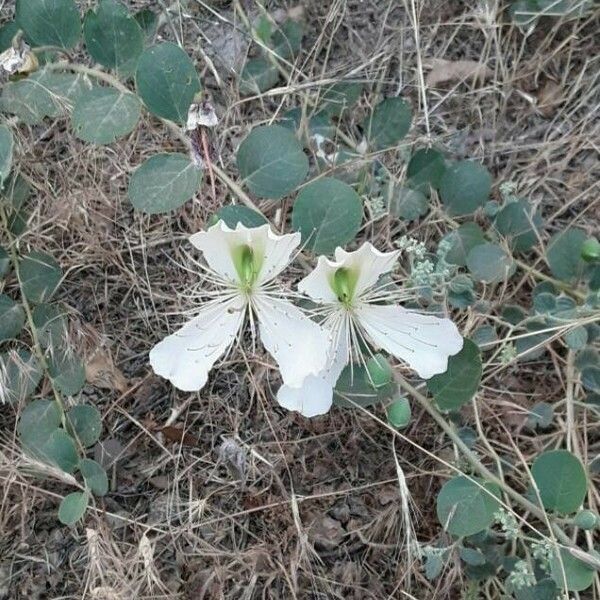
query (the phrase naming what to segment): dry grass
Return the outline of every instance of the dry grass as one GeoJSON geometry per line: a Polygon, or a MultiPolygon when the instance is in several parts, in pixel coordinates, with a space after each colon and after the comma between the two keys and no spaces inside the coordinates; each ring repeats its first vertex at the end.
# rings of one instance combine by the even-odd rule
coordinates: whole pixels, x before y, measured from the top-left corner
{"type": "MultiPolygon", "coordinates": [[[[86,516],[85,525],[72,529],[58,526],[55,509],[68,488],[57,476],[34,478],[15,445],[14,425],[22,406],[3,407],[0,461],[0,598],[90,598],[98,600],[160,598],[332,598],[344,599],[502,597],[496,583],[474,593],[454,557],[438,580],[427,581],[419,561],[408,561],[398,471],[400,466],[414,500],[416,536],[422,545],[447,545],[449,540],[436,521],[433,498],[451,472],[443,461],[464,468],[451,442],[427,414],[417,409],[404,441],[364,412],[336,408],[324,417],[308,420],[280,409],[272,398],[277,376],[267,355],[233,355],[199,395],[182,394],[151,374],[146,352],[192,308],[186,291],[197,279],[186,269],[186,236],[206,225],[216,208],[235,200],[235,193],[218,181],[214,199],[206,183],[196,198],[174,214],[152,218],[133,213],[126,196],[128,176],[146,156],[182,147],[158,121],[148,117],[128,139],[108,147],[92,147],[72,137],[64,120],[19,130],[20,168],[35,187],[30,224],[20,244],[48,250],[67,273],[60,297],[71,308],[74,340],[89,354],[100,347],[124,375],[119,387],[110,373],[103,385],[87,385],[82,395],[102,411],[105,437],[117,448],[109,471],[113,488],[86,516]]],[[[217,78],[202,54],[211,50],[206,37],[217,27],[223,37],[242,24],[228,3],[190,2],[188,10],[174,4],[160,31],[162,38],[183,40],[223,118],[213,140],[221,168],[235,179],[235,147],[251,128],[290,107],[313,103],[323,82],[348,76],[366,82],[368,90],[344,129],[349,132],[379,95],[402,93],[413,105],[415,117],[410,144],[436,143],[454,155],[483,159],[499,183],[509,181],[542,212],[545,220],[542,242],[569,223],[598,231],[599,13],[577,21],[544,20],[527,38],[510,24],[497,2],[424,2],[416,0],[309,0],[304,6],[307,35],[301,60],[282,67],[290,74],[286,85],[258,98],[240,98],[229,72],[214,59],[217,78]],[[433,58],[475,61],[491,70],[486,81],[455,81],[431,90],[424,82],[433,58]]],[[[518,464],[529,460],[544,447],[567,444],[587,462],[599,453],[600,441],[590,413],[578,409],[574,423],[560,404],[553,430],[536,436],[523,427],[528,410],[537,401],[557,402],[582,391],[567,363],[567,351],[558,340],[536,362],[501,362],[497,352],[487,353],[483,386],[474,405],[464,410],[462,423],[479,429],[478,455],[489,466],[498,454],[518,464]]],[[[466,336],[484,323],[500,322],[500,307],[508,303],[529,305],[534,279],[523,271],[506,285],[483,291],[489,309],[460,311],[456,316],[466,336]]],[[[360,234],[383,249],[408,230],[403,223],[387,219],[366,222],[360,234]]],[[[433,244],[450,226],[436,209],[407,232],[433,244]]],[[[385,153],[379,158],[400,179],[406,166],[401,153],[385,153]]],[[[265,202],[260,207],[279,224],[288,217],[290,205],[265,202]]],[[[530,265],[545,271],[544,256],[538,249],[527,258],[530,265]]],[[[593,491],[589,503],[597,508],[600,498],[593,491]]],[[[527,481],[514,480],[510,483],[523,491],[527,481]]],[[[163,3],[129,2],[133,8],[163,3]]]]}

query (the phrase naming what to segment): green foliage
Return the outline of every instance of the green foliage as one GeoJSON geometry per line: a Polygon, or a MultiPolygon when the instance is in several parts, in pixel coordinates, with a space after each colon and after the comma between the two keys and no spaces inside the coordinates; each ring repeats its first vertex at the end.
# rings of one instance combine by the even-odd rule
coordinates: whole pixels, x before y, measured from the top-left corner
{"type": "Polygon", "coordinates": [[[16,21],[12,20],[5,23],[0,27],[0,52],[7,50],[12,44],[13,39],[20,29],[16,21]]]}
{"type": "Polygon", "coordinates": [[[394,186],[390,181],[385,193],[387,200],[389,214],[410,222],[414,221],[426,214],[429,208],[429,201],[426,195],[422,192],[418,190],[405,187],[394,186]]]}
{"type": "Polygon", "coordinates": [[[280,121],[281,125],[294,131],[298,131],[302,128],[308,136],[312,136],[319,135],[327,139],[335,137],[335,128],[327,114],[321,113],[306,115],[304,122],[302,120],[303,113],[301,108],[295,108],[285,112],[280,121]]]}
{"type": "Polygon", "coordinates": [[[70,409],[66,415],[66,421],[68,429],[73,436],[85,447],[91,446],[97,442],[101,434],[102,424],[101,416],[98,409],[90,405],[77,405],[70,409]]]}
{"type": "Polygon", "coordinates": [[[165,42],[148,48],[139,57],[136,73],[136,87],[139,95],[150,112],[159,117],[182,124],[186,122],[188,110],[195,96],[201,88],[197,73],[192,62],[186,53],[178,46],[170,42],[165,42]]]}
{"type": "Polygon", "coordinates": [[[247,227],[258,227],[267,223],[268,222],[263,215],[254,210],[242,205],[226,205],[219,209],[215,216],[214,221],[223,220],[227,226],[233,229],[240,223],[247,227]]]}
{"type": "Polygon", "coordinates": [[[92,459],[85,458],[80,460],[79,465],[79,469],[87,487],[90,491],[99,496],[105,495],[108,491],[108,478],[106,473],[102,466],[92,459]]]}
{"type": "Polygon", "coordinates": [[[582,247],[586,240],[586,235],[584,231],[575,228],[571,228],[554,235],[549,242],[547,247],[546,258],[552,274],[557,278],[564,281],[570,282],[581,277],[584,267],[584,263],[581,257],[582,247]]]}
{"type": "Polygon", "coordinates": [[[50,351],[47,356],[48,368],[48,373],[57,389],[63,394],[67,396],[72,396],[78,393],[83,387],[85,383],[85,370],[81,359],[74,354],[70,348],[55,348],[50,351]]]}
{"type": "Polygon", "coordinates": [[[158,24],[158,15],[148,8],[145,8],[135,13],[134,18],[141,28],[147,38],[153,37],[156,32],[158,24]]]}
{"type": "Polygon", "coordinates": [[[574,525],[584,530],[592,530],[597,527],[600,523],[600,519],[597,514],[590,510],[582,510],[578,512],[573,521],[574,525]]]}
{"type": "Polygon", "coordinates": [[[550,567],[552,578],[559,588],[571,591],[583,591],[592,585],[596,571],[572,555],[567,548],[560,548],[559,552],[555,552],[550,561],[550,567]]]}
{"type": "Polygon", "coordinates": [[[385,99],[375,107],[373,111],[362,123],[362,127],[370,146],[376,149],[381,149],[391,147],[395,145],[406,136],[410,128],[412,116],[411,108],[407,102],[401,98],[395,97],[391,97],[385,99]]]}
{"type": "Polygon", "coordinates": [[[387,385],[392,381],[393,376],[393,372],[390,364],[382,354],[378,353],[369,358],[366,364],[366,370],[372,386],[378,389],[387,385]]]}
{"type": "Polygon", "coordinates": [[[410,404],[407,398],[401,397],[394,400],[389,406],[387,410],[387,419],[389,424],[395,428],[402,429],[408,426],[411,418],[411,409],[410,404]]]}
{"type": "Polygon", "coordinates": [[[5,125],[0,125],[0,189],[2,188],[5,180],[7,179],[12,167],[13,151],[13,146],[14,142],[11,130],[5,125]]]}
{"type": "Polygon", "coordinates": [[[528,202],[522,199],[507,203],[496,215],[494,223],[495,227],[500,234],[509,237],[511,246],[515,252],[525,252],[537,243],[537,231],[542,223],[542,219],[538,212],[533,212],[528,202]]]}
{"type": "Polygon", "coordinates": [[[0,354],[0,402],[16,403],[26,399],[32,395],[37,387],[42,377],[43,373],[42,369],[38,361],[29,351],[23,350],[7,352],[0,354]]]}
{"type": "Polygon", "coordinates": [[[43,252],[37,251],[32,251],[22,257],[19,264],[19,277],[22,291],[30,302],[35,303],[41,303],[47,301],[55,292],[62,278],[62,272],[58,264],[53,257],[43,252]]]}
{"type": "Polygon", "coordinates": [[[472,222],[466,222],[457,229],[446,235],[443,239],[448,241],[449,245],[449,249],[444,259],[449,263],[459,266],[466,266],[468,253],[475,247],[485,243],[485,238],[484,233],[476,223],[472,222]]]}
{"type": "Polygon", "coordinates": [[[458,476],[446,482],[438,494],[436,507],[438,520],[448,533],[460,537],[472,535],[487,529],[494,521],[496,511],[500,508],[498,487],[493,484],[476,478],[468,478],[464,476],[458,476]]]}
{"type": "Polygon", "coordinates": [[[29,42],[35,46],[56,46],[67,49],[74,47],[80,39],[81,25],[78,8],[73,0],[17,0],[15,14],[18,25],[25,33],[29,42]]]}
{"type": "Polygon", "coordinates": [[[586,390],[600,394],[600,367],[596,366],[585,366],[581,371],[581,381],[583,386],[586,390]]]}
{"type": "Polygon", "coordinates": [[[8,273],[10,266],[10,259],[8,254],[6,250],[0,245],[0,277],[2,277],[8,273]]]}
{"type": "Polygon", "coordinates": [[[58,429],[61,423],[62,412],[59,406],[55,400],[51,400],[37,399],[27,404],[21,415],[20,419],[17,426],[17,430],[23,444],[27,446],[35,445],[48,439],[53,432],[58,429]]]}
{"type": "Polygon", "coordinates": [[[80,492],[73,492],[64,497],[59,507],[58,517],[61,522],[66,525],[73,525],[83,517],[88,505],[88,494],[80,492]]]}
{"type": "Polygon", "coordinates": [[[100,0],[96,10],[90,10],[86,13],[83,24],[83,31],[85,43],[90,56],[97,62],[108,68],[116,70],[119,75],[128,76],[134,73],[138,59],[143,50],[144,42],[144,35],[141,27],[122,4],[116,0],[100,0]]]}
{"type": "Polygon", "coordinates": [[[41,346],[44,348],[57,348],[61,347],[66,338],[67,332],[67,322],[66,317],[62,308],[56,304],[39,304],[33,309],[32,314],[33,323],[41,346]]]}
{"type": "Polygon", "coordinates": [[[274,199],[279,199],[293,191],[306,177],[308,170],[308,160],[295,136],[287,129],[279,125],[265,125],[253,129],[240,145],[237,155],[237,165],[246,186],[258,197],[274,199]]]}
{"type": "Polygon", "coordinates": [[[354,364],[352,365],[347,365],[342,372],[335,386],[333,401],[335,405],[350,408],[354,407],[354,403],[364,407],[370,406],[390,398],[394,393],[396,388],[395,384],[391,382],[376,389],[372,384],[369,374],[363,365],[354,364]]]}
{"type": "Polygon", "coordinates": [[[443,175],[446,169],[446,162],[443,154],[437,150],[432,148],[419,149],[412,155],[407,168],[407,174],[408,184],[414,189],[419,190],[427,194],[430,192],[430,188],[438,189],[443,175]]]}
{"type": "Polygon", "coordinates": [[[468,269],[477,280],[487,283],[496,283],[508,278],[514,273],[515,266],[511,257],[501,246],[491,243],[483,243],[472,248],[468,253],[466,261],[468,269]]]}
{"type": "Polygon", "coordinates": [[[543,506],[547,509],[561,513],[570,513],[576,511],[582,503],[585,497],[587,489],[587,480],[584,469],[577,457],[566,450],[555,450],[543,453],[536,458],[531,468],[532,476],[538,489],[543,506]]]}
{"type": "Polygon", "coordinates": [[[288,19],[283,22],[279,28],[274,31],[271,37],[271,45],[274,52],[279,56],[288,60],[292,59],[300,52],[304,32],[301,24],[293,19],[288,19]]]}
{"type": "Polygon", "coordinates": [[[589,262],[596,262],[600,261],[600,242],[595,238],[588,238],[583,244],[581,248],[581,256],[584,261],[589,262]]]}
{"type": "Polygon", "coordinates": [[[0,294],[0,342],[14,338],[20,333],[25,321],[25,314],[23,308],[8,296],[4,294],[0,294]]]}
{"type": "Polygon", "coordinates": [[[331,116],[340,116],[353,106],[354,106],[360,97],[363,87],[361,83],[349,82],[338,82],[324,89],[321,100],[321,110],[331,116]]]}
{"type": "Polygon", "coordinates": [[[113,88],[96,86],[80,95],[74,107],[71,117],[72,126],[76,135],[86,142],[98,144],[109,144],[126,135],[132,131],[140,118],[141,110],[140,103],[134,94],[123,93],[113,88]]]}
{"type": "Polygon", "coordinates": [[[466,215],[474,212],[488,200],[490,194],[492,178],[488,170],[481,164],[468,160],[463,160],[446,168],[440,180],[440,195],[449,215],[454,216],[466,215]]]}
{"type": "Polygon", "coordinates": [[[133,174],[129,183],[128,195],[133,206],[138,210],[151,214],[158,214],[168,212],[179,207],[192,198],[200,186],[202,175],[187,155],[177,153],[166,153],[155,155],[146,160],[133,174]]]}
{"type": "Polygon", "coordinates": [[[469,339],[465,339],[462,350],[457,354],[449,358],[446,372],[434,376],[427,381],[427,388],[434,398],[439,409],[443,411],[457,410],[463,405],[469,402],[478,389],[482,373],[482,364],[480,352],[476,344],[469,339]]]}
{"type": "Polygon", "coordinates": [[[545,429],[551,426],[554,416],[554,411],[552,405],[545,402],[539,402],[532,407],[527,419],[528,425],[532,428],[537,428],[545,429]]]}
{"type": "Polygon", "coordinates": [[[68,473],[73,473],[78,465],[79,459],[75,442],[71,436],[62,428],[57,428],[50,433],[47,437],[41,436],[36,437],[32,435],[29,436],[25,445],[38,459],[53,465],[68,473]]]}
{"type": "Polygon", "coordinates": [[[240,76],[239,92],[243,95],[257,95],[270,89],[276,86],[279,80],[279,72],[276,66],[266,58],[255,58],[246,62],[240,76]]]}
{"type": "Polygon", "coordinates": [[[292,215],[292,225],[295,230],[301,232],[302,240],[306,247],[317,253],[331,253],[338,246],[351,241],[359,230],[362,218],[362,206],[359,196],[350,186],[334,178],[324,177],[306,185],[300,192],[294,204],[292,215]]]}

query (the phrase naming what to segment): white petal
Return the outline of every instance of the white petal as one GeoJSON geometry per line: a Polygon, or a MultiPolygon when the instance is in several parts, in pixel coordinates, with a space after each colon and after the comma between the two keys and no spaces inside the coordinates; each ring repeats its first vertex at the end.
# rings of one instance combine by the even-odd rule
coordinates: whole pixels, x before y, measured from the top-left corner
{"type": "Polygon", "coordinates": [[[287,301],[262,294],[257,294],[251,299],[259,322],[261,339],[264,346],[278,363],[283,381],[293,387],[300,387],[304,379],[311,374],[318,374],[326,364],[329,342],[328,333],[304,315],[302,311],[287,301]]]}
{"type": "Polygon", "coordinates": [[[227,280],[235,283],[239,281],[232,254],[236,248],[246,245],[252,249],[257,259],[261,264],[261,268],[256,282],[260,285],[274,278],[289,264],[292,254],[300,243],[300,233],[278,235],[273,232],[269,224],[253,228],[247,228],[239,222],[234,230],[229,228],[222,220],[205,231],[201,231],[194,234],[189,238],[191,243],[202,252],[209,267],[227,280]]]}
{"type": "Polygon", "coordinates": [[[313,417],[327,413],[332,405],[333,393],[332,385],[323,378],[314,375],[310,375],[304,379],[302,387],[298,388],[282,385],[277,394],[277,399],[280,405],[291,411],[296,411],[307,417],[313,417]]]}
{"type": "Polygon", "coordinates": [[[150,353],[150,364],[157,374],[171,381],[174,386],[183,391],[197,391],[205,385],[210,370],[218,358],[224,354],[235,340],[244,320],[246,300],[242,297],[237,296],[232,299],[222,302],[216,302],[202,308],[199,314],[175,333],[167,337],[153,347],[150,353]]]}
{"type": "Polygon", "coordinates": [[[380,276],[392,270],[400,252],[398,251],[383,253],[367,242],[354,252],[347,252],[338,246],[335,251],[335,260],[330,260],[323,256],[319,257],[316,268],[298,284],[298,289],[319,303],[334,303],[338,300],[332,288],[332,284],[335,272],[342,267],[357,273],[357,282],[355,288],[355,295],[359,296],[374,285],[378,280],[380,276]]]}
{"type": "Polygon", "coordinates": [[[355,270],[359,273],[355,291],[356,295],[361,294],[376,284],[378,280],[382,275],[391,271],[394,267],[401,251],[381,252],[368,242],[366,242],[357,250],[353,252],[348,252],[338,246],[335,251],[336,260],[339,265],[351,270],[355,270]]]}
{"type": "Polygon", "coordinates": [[[448,357],[457,354],[463,346],[463,339],[452,321],[409,311],[399,306],[372,305],[364,304],[356,310],[356,318],[363,331],[374,345],[385,350],[390,354],[405,361],[422,377],[427,379],[437,374],[445,372],[447,368],[448,357]]]}
{"type": "Polygon", "coordinates": [[[287,409],[299,412],[307,418],[327,413],[332,405],[333,389],[348,360],[348,347],[347,324],[343,319],[331,334],[331,343],[325,368],[317,375],[308,375],[300,388],[283,384],[277,394],[277,399],[280,405],[287,409]]]}

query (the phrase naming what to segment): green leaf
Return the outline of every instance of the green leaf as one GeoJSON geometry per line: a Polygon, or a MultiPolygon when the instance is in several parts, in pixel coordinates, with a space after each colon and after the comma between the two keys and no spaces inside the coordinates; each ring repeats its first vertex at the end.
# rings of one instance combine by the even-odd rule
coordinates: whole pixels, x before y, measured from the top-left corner
{"type": "Polygon", "coordinates": [[[100,413],[94,406],[88,405],[76,405],[67,412],[66,419],[69,430],[74,437],[85,447],[89,447],[96,443],[100,436],[102,428],[102,421],[100,413]]]}
{"type": "Polygon", "coordinates": [[[256,58],[247,61],[241,71],[239,89],[240,94],[247,96],[260,94],[276,86],[279,80],[279,72],[275,65],[268,60],[263,58],[256,58]]]}
{"type": "Polygon", "coordinates": [[[88,52],[93,59],[105,67],[116,70],[120,76],[130,76],[135,70],[138,59],[143,50],[144,42],[144,33],[135,18],[129,14],[125,6],[115,0],[100,0],[96,11],[90,10],[85,15],[83,26],[84,39],[88,52]]]}
{"type": "Polygon", "coordinates": [[[268,222],[264,216],[256,211],[242,205],[228,205],[223,207],[215,214],[215,223],[219,220],[223,220],[227,226],[233,229],[240,223],[247,227],[258,227],[267,223],[268,222]]]}
{"type": "Polygon", "coordinates": [[[535,245],[537,241],[537,231],[542,223],[542,220],[539,212],[534,212],[527,200],[521,199],[507,204],[496,214],[494,224],[497,231],[501,234],[510,238],[510,244],[513,249],[518,252],[525,252],[535,245]]]}
{"type": "Polygon", "coordinates": [[[555,552],[550,561],[550,569],[552,578],[559,588],[575,592],[584,590],[588,588],[592,585],[596,571],[594,569],[572,555],[567,548],[560,548],[558,552],[555,552]]]}
{"type": "Polygon", "coordinates": [[[304,33],[302,25],[298,22],[290,18],[283,22],[279,28],[274,31],[271,37],[271,45],[274,52],[279,56],[288,60],[294,58],[300,51],[304,33]]]}
{"type": "Polygon", "coordinates": [[[338,406],[349,408],[355,408],[354,403],[364,408],[391,398],[397,388],[392,382],[379,388],[373,387],[371,380],[367,371],[363,365],[354,364],[346,366],[339,377],[334,389],[333,403],[338,406]]]}
{"type": "Polygon", "coordinates": [[[8,402],[12,404],[26,399],[34,393],[43,375],[43,371],[38,361],[29,351],[21,350],[17,351],[11,351],[0,354],[0,403],[8,402]]]}
{"type": "Polygon", "coordinates": [[[367,360],[366,366],[367,374],[371,384],[374,388],[378,389],[387,385],[392,381],[393,375],[392,367],[383,355],[379,353],[377,353],[367,360]]]}
{"type": "Polygon", "coordinates": [[[426,214],[429,208],[429,201],[426,195],[422,192],[418,190],[405,187],[395,186],[391,181],[386,188],[384,194],[387,200],[389,214],[409,222],[414,221],[426,214]]]}
{"type": "Polygon", "coordinates": [[[81,25],[78,8],[73,0],[17,0],[15,16],[19,26],[25,33],[29,42],[35,46],[56,46],[67,49],[74,47],[80,39],[81,25]]]}
{"type": "Polygon", "coordinates": [[[581,374],[581,381],[583,386],[586,390],[600,394],[600,367],[596,366],[587,366],[582,369],[581,374]]]}
{"type": "Polygon", "coordinates": [[[11,261],[7,252],[1,245],[0,247],[0,277],[2,277],[8,273],[10,267],[11,261]]]}
{"type": "Polygon", "coordinates": [[[61,424],[61,409],[55,400],[46,400],[38,399],[27,404],[21,415],[17,428],[22,443],[27,446],[38,444],[45,442],[50,436],[61,424]]]}
{"type": "Polygon", "coordinates": [[[279,122],[284,127],[296,131],[300,130],[302,125],[304,125],[302,135],[306,134],[310,137],[319,135],[327,139],[335,137],[335,127],[332,123],[328,115],[324,113],[319,113],[306,115],[304,124],[302,122],[302,108],[298,107],[285,112],[279,122]]]}
{"type": "Polygon", "coordinates": [[[71,121],[75,134],[84,141],[97,144],[109,144],[130,133],[136,125],[140,117],[141,111],[141,104],[134,94],[123,93],[111,87],[101,87],[97,86],[82,94],[75,105],[71,117],[71,121]]]}
{"type": "Polygon", "coordinates": [[[22,291],[30,302],[37,303],[41,303],[47,301],[53,294],[56,290],[62,278],[62,272],[57,262],[49,255],[43,252],[36,251],[32,251],[22,257],[19,266],[19,276],[22,291]]]}
{"type": "Polygon", "coordinates": [[[555,234],[548,243],[546,257],[552,274],[557,278],[564,281],[570,282],[581,277],[585,264],[581,257],[581,249],[586,240],[586,236],[585,232],[579,229],[572,228],[555,234]]]}
{"type": "Polygon", "coordinates": [[[253,129],[240,145],[237,155],[237,165],[245,184],[253,194],[261,198],[279,199],[293,191],[305,178],[308,171],[308,160],[295,136],[287,129],[279,125],[265,125],[253,129]]]}
{"type": "Polygon", "coordinates": [[[85,481],[86,485],[95,495],[104,496],[108,491],[108,479],[105,471],[100,464],[94,460],[85,458],[80,460],[79,465],[79,469],[85,481]]]}
{"type": "Polygon", "coordinates": [[[14,338],[20,333],[25,321],[25,314],[22,307],[5,294],[0,294],[0,342],[14,338]]]}
{"type": "Polygon", "coordinates": [[[148,47],[139,58],[136,74],[136,87],[140,96],[150,112],[157,116],[182,124],[186,122],[188,110],[195,96],[201,89],[200,82],[193,63],[185,52],[178,45],[168,42],[148,47]]]}
{"type": "Polygon", "coordinates": [[[67,334],[67,320],[63,309],[58,304],[39,304],[33,309],[32,314],[33,323],[35,327],[39,342],[43,348],[60,348],[66,340],[67,334]]]}
{"type": "Polygon", "coordinates": [[[486,563],[486,558],[484,554],[480,551],[472,548],[464,547],[460,547],[459,552],[460,558],[467,564],[473,566],[480,566],[486,563]]]}
{"type": "Polygon", "coordinates": [[[501,247],[492,243],[484,243],[474,247],[469,251],[466,261],[468,268],[476,280],[488,283],[496,283],[504,280],[508,278],[514,273],[515,267],[511,256],[501,247]]]}
{"type": "Polygon", "coordinates": [[[365,119],[362,124],[362,128],[370,145],[376,149],[390,148],[398,144],[406,135],[410,129],[412,114],[410,106],[406,101],[398,97],[391,97],[385,99],[376,106],[370,116],[365,119]]]}
{"type": "Polygon", "coordinates": [[[148,8],[145,8],[135,13],[134,18],[141,28],[147,38],[153,37],[156,32],[158,24],[158,15],[148,8]]]}
{"type": "Polygon", "coordinates": [[[527,424],[533,429],[537,427],[544,429],[550,427],[553,421],[554,414],[554,410],[552,405],[546,402],[539,402],[532,407],[527,419],[527,424]]]}
{"type": "Polygon", "coordinates": [[[42,460],[58,467],[68,473],[73,473],[79,462],[79,458],[74,440],[63,428],[56,428],[46,439],[42,438],[34,440],[30,439],[26,447],[42,460]]]}
{"type": "Polygon", "coordinates": [[[78,393],[82,389],[85,384],[85,371],[84,366],[80,358],[76,356],[70,348],[58,348],[49,352],[47,358],[49,374],[55,386],[66,396],[72,396],[78,393]]]}
{"type": "Polygon", "coordinates": [[[16,21],[12,20],[5,23],[0,27],[0,52],[4,51],[11,47],[13,38],[17,34],[20,29],[16,21]]]}
{"type": "Polygon", "coordinates": [[[83,517],[88,505],[88,494],[81,492],[73,492],[64,497],[59,507],[58,516],[59,520],[65,525],[73,525],[83,517]]]}
{"type": "Polygon", "coordinates": [[[485,530],[493,523],[495,512],[500,508],[498,487],[491,483],[475,478],[468,478],[464,476],[458,476],[446,482],[440,491],[437,498],[437,518],[447,532],[458,537],[473,535],[485,530]]]}
{"type": "Polygon", "coordinates": [[[337,247],[351,241],[359,231],[362,218],[362,204],[358,195],[348,184],[333,178],[324,177],[306,185],[300,192],[294,204],[292,214],[292,226],[295,231],[300,231],[302,239],[308,249],[320,254],[331,253],[337,247]]]}
{"type": "Polygon", "coordinates": [[[575,351],[583,349],[586,345],[588,341],[588,333],[587,329],[583,326],[579,326],[569,331],[563,336],[566,344],[570,349],[575,351]]]}
{"type": "Polygon", "coordinates": [[[550,579],[545,578],[534,585],[520,588],[514,590],[516,600],[557,600],[557,591],[555,583],[550,579]]]}
{"type": "Polygon", "coordinates": [[[427,380],[427,388],[434,398],[439,409],[444,411],[457,410],[463,405],[469,402],[478,389],[482,373],[482,364],[480,352],[476,344],[469,339],[465,338],[462,350],[457,354],[449,358],[447,372],[436,375],[427,380]]]}
{"type": "Polygon", "coordinates": [[[448,244],[448,250],[444,258],[448,263],[460,266],[466,266],[468,253],[475,247],[485,243],[485,238],[484,233],[476,223],[472,222],[466,222],[457,229],[444,236],[443,241],[448,244]]]}
{"type": "Polygon", "coordinates": [[[543,505],[546,509],[563,513],[570,513],[576,511],[581,505],[585,497],[587,489],[587,480],[584,469],[578,458],[567,450],[555,450],[546,452],[538,456],[531,467],[532,476],[538,489],[543,505]]]}
{"type": "Polygon", "coordinates": [[[190,160],[188,156],[178,153],[165,153],[152,156],[137,168],[130,179],[128,193],[131,202],[135,208],[149,214],[158,214],[168,212],[179,207],[192,198],[200,186],[202,179],[202,174],[190,160]]]}
{"type": "Polygon", "coordinates": [[[402,397],[393,401],[393,403],[387,408],[387,419],[389,424],[395,428],[402,429],[408,426],[411,418],[411,409],[410,404],[407,398],[402,397]]]}
{"type": "Polygon", "coordinates": [[[586,262],[596,262],[600,261],[600,242],[595,238],[588,238],[583,244],[581,248],[581,255],[582,259],[586,262]]]}
{"type": "Polygon", "coordinates": [[[347,82],[338,82],[326,88],[323,92],[321,99],[321,110],[332,116],[339,117],[356,103],[360,97],[363,87],[361,83],[347,82]]]}
{"type": "Polygon", "coordinates": [[[576,516],[574,517],[573,522],[575,526],[587,531],[593,530],[600,522],[600,517],[594,512],[590,510],[586,509],[578,512],[576,516]]]}
{"type": "Polygon", "coordinates": [[[412,156],[407,167],[407,177],[409,186],[429,195],[430,188],[438,189],[443,175],[446,169],[446,165],[444,155],[438,150],[431,148],[417,150],[412,156]]]}
{"type": "Polygon", "coordinates": [[[11,130],[6,125],[0,125],[0,189],[1,189],[11,170],[13,157],[13,146],[14,144],[11,130]]]}
{"type": "Polygon", "coordinates": [[[445,170],[440,182],[440,195],[449,215],[454,216],[466,215],[474,212],[488,200],[491,189],[492,178],[487,169],[481,164],[468,160],[464,160],[450,166],[445,170]]]}

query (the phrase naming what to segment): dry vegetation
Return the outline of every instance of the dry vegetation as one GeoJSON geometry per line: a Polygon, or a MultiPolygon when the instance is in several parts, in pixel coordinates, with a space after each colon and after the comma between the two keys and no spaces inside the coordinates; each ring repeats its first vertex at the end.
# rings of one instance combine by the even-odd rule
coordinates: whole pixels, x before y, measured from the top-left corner
{"type": "MultiPolygon", "coordinates": [[[[365,412],[336,408],[324,417],[308,420],[279,408],[272,395],[278,378],[267,355],[234,353],[200,394],[183,394],[150,373],[147,350],[194,307],[190,292],[198,279],[187,257],[186,235],[205,226],[216,208],[236,200],[236,193],[218,181],[214,199],[207,181],[196,198],[174,214],[151,218],[134,214],[126,196],[128,176],[146,155],[182,146],[159,121],[149,117],[127,140],[105,147],[87,145],[72,136],[63,120],[20,130],[20,168],[35,188],[29,229],[21,243],[50,251],[67,273],[60,297],[71,308],[73,341],[86,357],[89,384],[82,393],[103,412],[104,435],[95,455],[110,468],[111,492],[87,513],[84,524],[71,529],[58,524],[55,510],[66,487],[56,475],[43,479],[32,476],[14,434],[20,406],[4,406],[0,414],[0,598],[92,598],[96,600],[159,598],[344,598],[349,599],[503,597],[496,583],[476,593],[453,558],[439,578],[428,582],[418,561],[406,551],[398,464],[414,500],[413,525],[422,545],[449,541],[435,517],[435,494],[451,472],[448,463],[465,469],[450,440],[429,415],[415,406],[411,426],[400,436],[365,412]]],[[[231,3],[189,1],[187,9],[176,3],[161,21],[160,37],[179,40],[193,57],[222,118],[213,140],[217,163],[236,180],[234,150],[251,127],[316,96],[323,81],[350,76],[369,85],[354,116],[357,122],[380,94],[401,92],[413,104],[415,119],[408,142],[424,144],[431,139],[456,156],[482,159],[499,182],[508,181],[544,213],[543,239],[572,222],[591,232],[598,230],[599,38],[600,13],[575,21],[545,20],[527,37],[510,23],[498,1],[309,0],[301,6],[306,24],[305,52],[290,72],[287,84],[260,97],[239,98],[236,83],[210,42],[242,39],[243,26],[231,3]],[[474,61],[480,68],[474,73],[454,61],[474,61]]],[[[574,423],[559,406],[554,428],[539,436],[524,428],[528,409],[537,401],[556,402],[580,390],[559,341],[534,362],[501,362],[495,352],[487,353],[483,383],[475,405],[464,410],[461,424],[480,429],[477,455],[489,466],[497,453],[520,464],[545,447],[565,441],[587,462],[600,451],[599,433],[588,424],[589,413],[579,410],[574,423]]],[[[465,310],[455,314],[465,335],[496,318],[503,304],[529,305],[534,279],[524,270],[506,286],[495,287],[485,311],[465,310]]],[[[365,224],[360,235],[386,249],[407,229],[400,221],[387,219],[365,224]]],[[[449,229],[440,212],[434,211],[410,228],[410,234],[431,243],[449,229]]],[[[403,176],[403,152],[380,156],[394,175],[403,176]]],[[[287,218],[288,203],[260,205],[278,223],[287,218]]],[[[528,266],[545,271],[543,255],[532,252],[528,266]]],[[[163,2],[128,2],[161,10],[163,2]]],[[[2,19],[11,16],[11,2],[3,3],[2,19]]]]}

